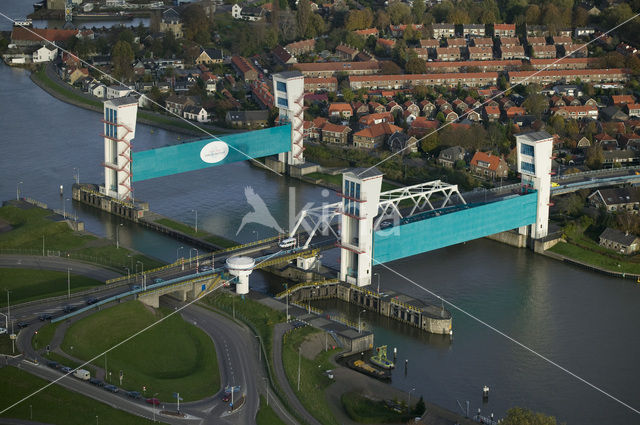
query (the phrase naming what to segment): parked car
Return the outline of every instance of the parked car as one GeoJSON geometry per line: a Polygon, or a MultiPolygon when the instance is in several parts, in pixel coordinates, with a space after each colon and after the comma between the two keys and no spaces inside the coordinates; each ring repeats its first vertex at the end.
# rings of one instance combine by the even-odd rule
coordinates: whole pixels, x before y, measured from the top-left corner
{"type": "Polygon", "coordinates": [[[51,320],[53,316],[51,314],[47,313],[44,313],[39,315],[39,320],[42,321],[51,320]]]}
{"type": "Polygon", "coordinates": [[[3,327],[0,327],[0,335],[3,334],[7,333],[7,329],[3,327]]]}
{"type": "Polygon", "coordinates": [[[71,372],[72,370],[71,368],[66,366],[62,366],[60,369],[60,371],[66,374],[71,372]]]}
{"type": "Polygon", "coordinates": [[[145,400],[147,402],[145,403],[151,404],[155,406],[159,405],[160,403],[159,399],[155,398],[149,398],[145,400]]]}
{"type": "Polygon", "coordinates": [[[134,291],[140,290],[141,289],[141,285],[137,284],[135,284],[131,286],[131,290],[134,291]]]}
{"type": "Polygon", "coordinates": [[[91,305],[97,303],[98,301],[98,299],[94,297],[90,297],[92,298],[89,298],[86,302],[87,305],[91,305]]]}
{"type": "Polygon", "coordinates": [[[111,384],[108,384],[104,386],[104,390],[105,389],[113,393],[117,393],[119,390],[120,389],[116,386],[111,384]]]}
{"type": "Polygon", "coordinates": [[[155,278],[154,281],[155,284],[162,283],[164,280],[161,278],[155,278]]]}
{"type": "Polygon", "coordinates": [[[90,372],[84,369],[78,369],[74,371],[73,375],[77,378],[81,380],[85,380],[86,381],[90,380],[90,372]]]}
{"type": "Polygon", "coordinates": [[[140,392],[136,391],[128,391],[127,394],[128,397],[135,399],[140,399],[141,397],[141,396],[140,392]]]}
{"type": "Polygon", "coordinates": [[[104,382],[96,378],[90,378],[89,382],[94,385],[100,387],[104,386],[105,385],[104,382]]]}
{"type": "Polygon", "coordinates": [[[200,268],[202,272],[206,271],[210,271],[212,270],[212,266],[210,265],[204,265],[200,267],[200,268]]]}
{"type": "Polygon", "coordinates": [[[17,323],[18,328],[21,329],[29,326],[29,323],[27,322],[21,321],[17,323]]]}
{"type": "Polygon", "coordinates": [[[65,313],[69,313],[76,310],[76,307],[71,305],[65,305],[63,308],[63,312],[65,313]]]}
{"type": "Polygon", "coordinates": [[[222,401],[225,402],[229,402],[231,399],[231,393],[225,393],[222,398],[222,401]]]}
{"type": "Polygon", "coordinates": [[[58,362],[54,361],[48,361],[47,364],[50,368],[56,369],[60,366],[58,362]]]}

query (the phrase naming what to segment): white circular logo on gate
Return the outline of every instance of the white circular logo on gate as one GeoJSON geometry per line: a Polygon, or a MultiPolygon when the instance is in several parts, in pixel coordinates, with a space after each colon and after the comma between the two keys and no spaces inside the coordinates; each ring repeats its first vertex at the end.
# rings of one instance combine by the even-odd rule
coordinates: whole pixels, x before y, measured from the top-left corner
{"type": "Polygon", "coordinates": [[[209,163],[216,163],[221,161],[225,159],[229,152],[229,146],[225,142],[219,141],[215,141],[209,143],[203,147],[200,153],[200,157],[204,162],[209,163]]]}

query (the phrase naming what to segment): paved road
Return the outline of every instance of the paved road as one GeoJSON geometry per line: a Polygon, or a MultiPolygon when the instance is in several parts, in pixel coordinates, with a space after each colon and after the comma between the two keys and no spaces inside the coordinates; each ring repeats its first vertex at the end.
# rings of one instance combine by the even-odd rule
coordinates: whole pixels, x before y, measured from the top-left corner
{"type": "Polygon", "coordinates": [[[275,377],[278,381],[285,394],[291,407],[296,410],[301,417],[309,424],[314,425],[321,425],[319,421],[314,418],[304,407],[295,394],[293,389],[287,379],[282,359],[282,345],[283,335],[293,327],[288,323],[281,323],[274,326],[272,353],[275,377]]]}
{"type": "Polygon", "coordinates": [[[23,268],[44,270],[61,271],[66,272],[68,268],[72,268],[72,274],[85,276],[103,282],[107,280],[121,276],[121,274],[109,269],[100,266],[58,257],[17,255],[0,255],[0,268],[23,268]]]}

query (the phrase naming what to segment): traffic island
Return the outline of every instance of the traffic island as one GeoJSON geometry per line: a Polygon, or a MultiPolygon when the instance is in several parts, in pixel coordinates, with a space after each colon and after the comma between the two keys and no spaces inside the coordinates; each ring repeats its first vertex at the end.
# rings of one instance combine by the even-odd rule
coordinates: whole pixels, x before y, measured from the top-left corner
{"type": "Polygon", "coordinates": [[[238,399],[234,400],[234,402],[230,405],[229,409],[229,413],[234,413],[243,407],[245,403],[245,395],[243,395],[238,399]]]}

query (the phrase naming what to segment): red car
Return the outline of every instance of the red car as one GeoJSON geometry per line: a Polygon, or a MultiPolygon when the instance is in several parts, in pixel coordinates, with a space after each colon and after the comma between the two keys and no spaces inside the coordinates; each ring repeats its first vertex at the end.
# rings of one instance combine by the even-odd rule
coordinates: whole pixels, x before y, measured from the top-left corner
{"type": "Polygon", "coordinates": [[[227,393],[223,395],[222,400],[224,402],[229,402],[231,399],[231,393],[227,393]]]}
{"type": "Polygon", "coordinates": [[[148,398],[147,400],[146,398],[146,403],[151,404],[155,406],[159,405],[160,403],[159,399],[155,398],[148,398]]]}

